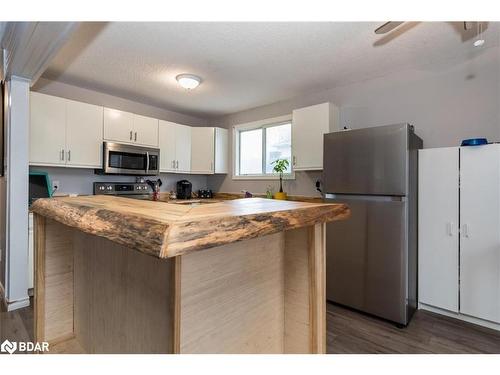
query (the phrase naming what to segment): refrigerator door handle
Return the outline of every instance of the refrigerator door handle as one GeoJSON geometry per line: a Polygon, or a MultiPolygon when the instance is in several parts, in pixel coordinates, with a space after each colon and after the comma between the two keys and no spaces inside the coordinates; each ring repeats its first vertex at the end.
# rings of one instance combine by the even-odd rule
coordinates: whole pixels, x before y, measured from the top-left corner
{"type": "Polygon", "coordinates": [[[391,196],[369,195],[360,195],[340,194],[327,193],[323,196],[326,199],[345,200],[358,201],[371,201],[388,202],[392,202],[396,201],[401,202],[406,202],[407,198],[404,196],[391,196]]]}

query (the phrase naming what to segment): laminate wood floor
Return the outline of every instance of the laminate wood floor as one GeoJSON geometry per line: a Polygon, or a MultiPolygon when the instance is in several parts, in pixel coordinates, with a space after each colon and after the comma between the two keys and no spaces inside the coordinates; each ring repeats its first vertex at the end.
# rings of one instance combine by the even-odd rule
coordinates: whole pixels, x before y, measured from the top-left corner
{"type": "MultiPolygon", "coordinates": [[[[417,311],[408,327],[401,329],[391,323],[339,306],[327,303],[327,341],[328,353],[343,354],[406,354],[429,353],[447,354],[456,353],[493,353],[500,354],[500,332],[421,310],[417,311]]],[[[0,343],[7,339],[14,341],[33,341],[33,308],[29,307],[11,312],[0,311],[0,343]]]]}
{"type": "Polygon", "coordinates": [[[392,323],[327,302],[327,345],[329,353],[344,354],[422,354],[426,353],[445,354],[485,353],[500,354],[500,332],[422,310],[417,311],[406,328],[398,328],[392,323]]]}

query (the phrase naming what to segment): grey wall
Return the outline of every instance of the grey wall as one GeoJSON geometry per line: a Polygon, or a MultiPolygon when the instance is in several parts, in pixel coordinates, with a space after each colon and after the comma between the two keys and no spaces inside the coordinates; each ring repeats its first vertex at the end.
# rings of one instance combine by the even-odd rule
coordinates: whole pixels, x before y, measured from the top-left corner
{"type": "MultiPolygon", "coordinates": [[[[392,73],[391,75],[346,86],[334,88],[222,117],[211,121],[213,125],[222,126],[230,129],[232,125],[288,114],[295,108],[331,101],[340,107],[341,125],[356,128],[385,125],[393,123],[408,122],[414,125],[417,133],[424,141],[424,147],[438,147],[458,145],[461,139],[482,136],[486,137],[491,141],[500,141],[500,119],[499,74],[500,66],[499,49],[495,47],[481,50],[467,61],[450,65],[433,62],[433,69],[410,70],[392,73]]],[[[210,176],[208,182],[211,189],[229,192],[238,192],[243,189],[262,194],[270,183],[277,187],[276,181],[233,181],[230,173],[226,176],[210,176]]],[[[284,186],[289,194],[316,195],[314,183],[317,178],[321,178],[321,172],[298,172],[294,181],[287,181],[284,186]]]]}
{"type": "MultiPolygon", "coordinates": [[[[171,121],[192,126],[208,126],[207,120],[139,103],[122,98],[62,83],[40,78],[31,90],[69,99],[131,112],[164,120],[171,121]]],[[[110,176],[96,175],[92,169],[86,169],[55,167],[31,167],[30,170],[44,171],[49,173],[51,180],[58,180],[60,184],[59,193],[93,194],[93,181],[112,181],[121,182],[134,181],[134,177],[126,176],[110,176]]],[[[175,182],[182,179],[187,179],[193,183],[193,190],[207,187],[207,176],[199,175],[160,174],[163,184],[161,191],[169,191],[174,189],[175,182]]]]}
{"type": "MultiPolygon", "coordinates": [[[[49,173],[51,181],[59,181],[60,184],[59,193],[73,193],[85,195],[93,194],[93,182],[135,182],[134,176],[120,176],[98,175],[94,174],[94,169],[67,168],[61,167],[30,167],[30,171],[43,171],[49,173]]],[[[186,179],[193,183],[193,191],[198,189],[207,187],[207,177],[203,175],[162,174],[159,176],[163,183],[160,191],[168,191],[175,190],[175,183],[180,180],[186,179]]],[[[154,177],[151,179],[156,179],[159,177],[154,177]]]]}

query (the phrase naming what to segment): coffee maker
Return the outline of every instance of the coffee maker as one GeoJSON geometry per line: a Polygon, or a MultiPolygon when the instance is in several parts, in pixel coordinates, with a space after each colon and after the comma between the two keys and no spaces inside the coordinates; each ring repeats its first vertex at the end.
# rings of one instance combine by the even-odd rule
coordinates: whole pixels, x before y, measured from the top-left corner
{"type": "Polygon", "coordinates": [[[177,182],[177,199],[191,199],[192,187],[192,183],[187,180],[181,180],[177,182]]]}

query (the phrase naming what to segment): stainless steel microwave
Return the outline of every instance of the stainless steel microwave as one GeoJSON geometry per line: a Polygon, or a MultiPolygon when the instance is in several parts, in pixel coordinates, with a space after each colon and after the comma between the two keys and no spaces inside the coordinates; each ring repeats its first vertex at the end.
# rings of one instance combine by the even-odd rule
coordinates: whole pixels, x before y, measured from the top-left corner
{"type": "Polygon", "coordinates": [[[118,143],[104,142],[103,147],[103,173],[108,174],[137,175],[158,175],[159,173],[160,150],[156,148],[152,148],[118,143]]]}

